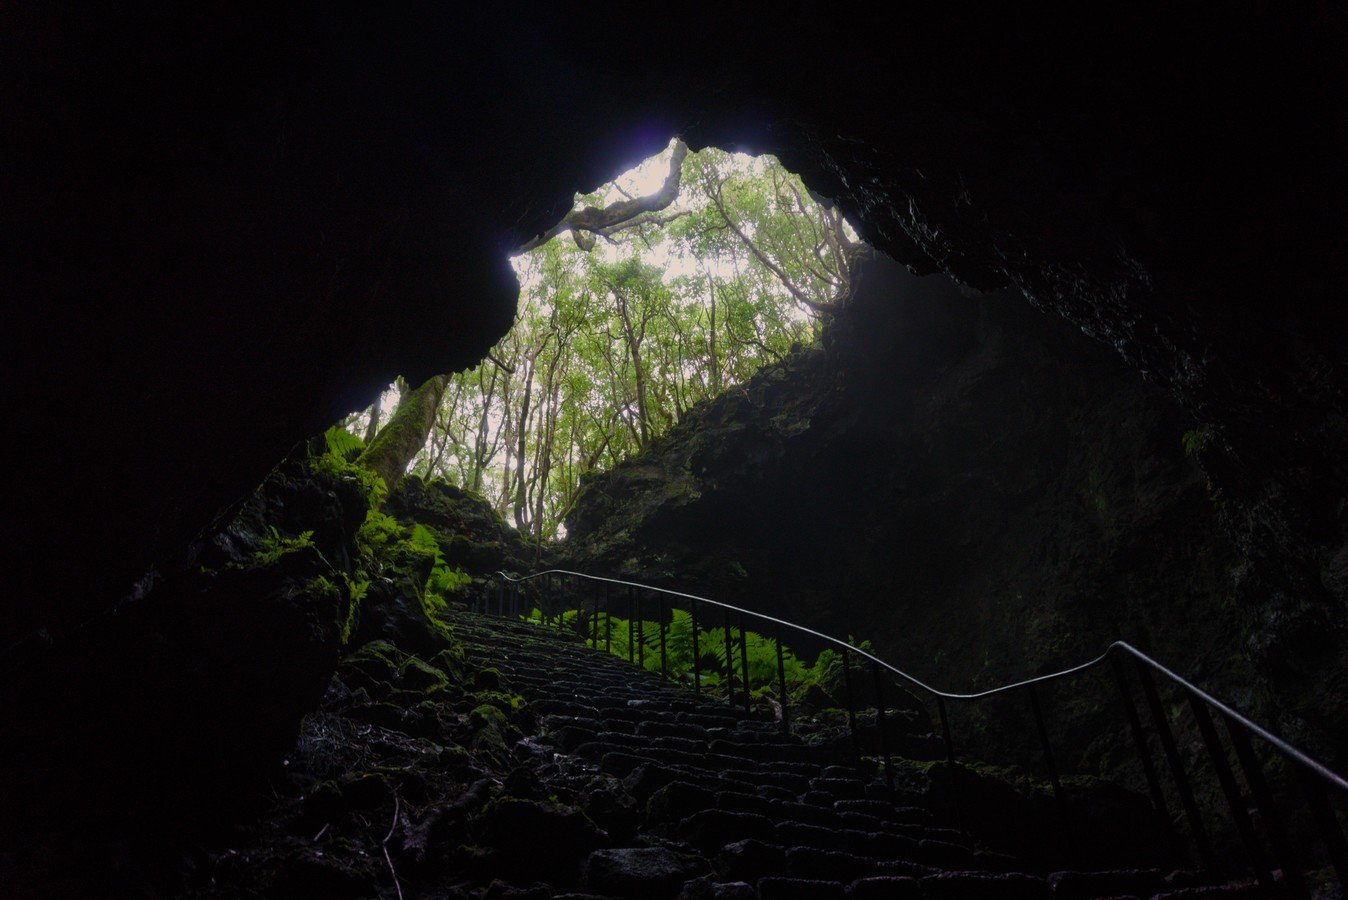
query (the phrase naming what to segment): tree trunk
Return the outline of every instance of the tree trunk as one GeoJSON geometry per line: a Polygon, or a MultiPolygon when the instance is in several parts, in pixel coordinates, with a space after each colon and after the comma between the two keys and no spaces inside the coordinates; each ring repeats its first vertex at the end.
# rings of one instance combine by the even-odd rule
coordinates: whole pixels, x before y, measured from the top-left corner
{"type": "Polygon", "coordinates": [[[516,459],[516,475],[514,513],[516,527],[522,530],[527,526],[527,484],[525,480],[525,469],[527,457],[526,446],[533,381],[536,359],[536,353],[528,359],[520,412],[518,419],[518,449],[516,459]]]}
{"type": "Polygon", "coordinates": [[[391,493],[405,473],[408,465],[425,443],[433,425],[450,376],[441,375],[433,377],[416,389],[406,392],[397,410],[357,460],[358,464],[370,469],[383,478],[391,493]]]}
{"type": "Polygon", "coordinates": [[[719,395],[721,391],[721,370],[716,341],[717,317],[717,301],[715,287],[710,271],[707,270],[708,291],[710,302],[709,343],[709,362],[711,373],[710,389],[713,396],[719,395]]]}
{"type": "Polygon", "coordinates": [[[364,444],[368,446],[374,439],[377,435],[379,430],[382,394],[382,391],[380,397],[376,400],[370,409],[370,418],[364,436],[364,444]]]}

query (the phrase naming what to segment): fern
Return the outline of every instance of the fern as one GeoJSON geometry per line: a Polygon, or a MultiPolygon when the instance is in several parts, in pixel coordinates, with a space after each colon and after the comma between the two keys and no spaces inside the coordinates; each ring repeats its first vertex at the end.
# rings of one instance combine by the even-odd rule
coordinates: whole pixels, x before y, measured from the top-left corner
{"type": "Polygon", "coordinates": [[[315,471],[325,472],[336,477],[354,481],[358,486],[369,508],[373,510],[378,509],[387,497],[388,490],[384,479],[368,468],[348,461],[344,458],[331,452],[327,452],[310,458],[310,464],[315,471]]]}
{"type": "Polygon", "coordinates": [[[252,557],[251,566],[274,566],[283,556],[316,546],[312,540],[313,530],[307,530],[294,537],[282,536],[274,524],[270,529],[270,535],[263,538],[259,548],[252,557]]]}
{"type": "Polygon", "coordinates": [[[1182,443],[1186,457],[1192,456],[1201,450],[1206,443],[1209,437],[1209,431],[1205,428],[1200,428],[1187,431],[1182,437],[1182,443]]]}
{"type": "Polygon", "coordinates": [[[339,425],[335,425],[323,433],[328,453],[340,459],[345,460],[349,459],[353,453],[363,450],[365,445],[363,440],[339,425]]]}
{"type": "Polygon", "coordinates": [[[356,543],[358,551],[372,558],[379,556],[384,550],[403,538],[403,527],[393,518],[372,508],[367,514],[365,521],[358,530],[356,536],[356,543]]]}
{"type": "Polygon", "coordinates": [[[443,608],[444,596],[462,587],[472,583],[473,578],[458,567],[451,567],[444,560],[439,543],[433,531],[420,523],[413,525],[408,540],[410,544],[434,556],[434,565],[425,587],[426,593],[435,595],[443,608]]]}
{"type": "MultiPolygon", "coordinates": [[[[629,638],[629,620],[614,616],[607,620],[602,610],[596,622],[589,611],[580,612],[572,610],[561,614],[562,628],[580,632],[588,641],[597,635],[596,648],[608,646],[611,653],[624,658],[638,659],[644,646],[644,665],[648,670],[660,672],[660,624],[656,621],[631,621],[629,638]]],[[[777,662],[777,640],[746,629],[741,653],[740,630],[732,628],[730,634],[730,656],[736,690],[740,690],[744,658],[748,663],[748,677],[751,693],[776,695],[780,690],[777,662]]],[[[841,656],[837,651],[822,650],[812,665],[806,665],[788,646],[782,645],[782,666],[788,692],[795,695],[811,684],[831,685],[841,679],[841,656]]],[[[673,610],[665,631],[665,666],[670,678],[690,683],[693,679],[692,618],[687,611],[673,610]]],[[[726,634],[724,628],[698,627],[699,680],[703,688],[713,692],[724,691],[726,682],[726,634]]],[[[530,620],[542,622],[542,614],[537,608],[528,613],[530,620]]],[[[857,647],[869,650],[870,641],[862,641],[857,647]]]]}

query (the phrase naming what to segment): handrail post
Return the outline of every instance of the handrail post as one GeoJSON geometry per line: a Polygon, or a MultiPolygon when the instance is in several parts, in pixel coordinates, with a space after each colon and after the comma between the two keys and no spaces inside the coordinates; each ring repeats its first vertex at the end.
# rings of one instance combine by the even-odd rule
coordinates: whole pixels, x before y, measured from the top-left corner
{"type": "Polygon", "coordinates": [[[1249,854],[1249,861],[1261,890],[1271,894],[1275,890],[1274,881],[1262,846],[1259,841],[1240,790],[1233,774],[1225,748],[1221,744],[1206,703],[1194,693],[1186,691],[1191,709],[1208,752],[1217,780],[1232,814],[1237,831],[1249,854]]]}
{"type": "Polygon", "coordinates": [[[701,694],[700,687],[700,668],[699,629],[697,618],[697,600],[690,600],[690,613],[692,637],[693,670],[694,678],[694,692],[696,697],[700,698],[701,694]]]}
{"type": "Polygon", "coordinates": [[[1110,660],[1120,692],[1121,701],[1152,800],[1154,811],[1168,838],[1168,847],[1176,862],[1181,861],[1178,837],[1175,833],[1170,814],[1142,724],[1133,697],[1125,668],[1117,656],[1111,655],[1110,660]]]}
{"type": "Polygon", "coordinates": [[[1284,885],[1288,893],[1298,900],[1309,900],[1311,894],[1300,868],[1297,856],[1282,822],[1261,765],[1253,750],[1248,735],[1241,724],[1224,713],[1222,718],[1247,784],[1274,849],[1275,856],[1282,872],[1284,885]]]}
{"type": "MultiPolygon", "coordinates": [[[[723,609],[727,704],[736,706],[736,679],[731,612],[738,614],[741,679],[746,716],[753,715],[745,616],[774,622],[783,732],[791,734],[782,631],[785,626],[841,648],[849,730],[859,771],[867,764],[857,723],[858,700],[851,673],[852,655],[871,660],[875,680],[876,728],[890,790],[894,784],[882,668],[933,696],[937,705],[949,774],[954,825],[962,830],[958,770],[947,700],[977,700],[1026,687],[1058,808],[1071,844],[1070,814],[1035,686],[1077,675],[1108,660],[1114,668],[1125,713],[1158,817],[1173,839],[1178,820],[1171,819],[1146,730],[1133,699],[1130,679],[1118,656],[1125,652],[1133,658],[1156,735],[1167,760],[1202,868],[1217,874],[1217,861],[1152,670],[1166,676],[1186,698],[1211,759],[1214,772],[1254,866],[1261,889],[1304,899],[1310,890],[1250,739],[1258,735],[1292,763],[1331,862],[1342,882],[1348,874],[1348,845],[1333,805],[1334,789],[1348,790],[1348,780],[1126,642],[1116,641],[1100,656],[1067,669],[972,693],[945,693],[836,637],[753,611],[685,593],[558,569],[537,572],[515,579],[502,572],[496,590],[496,613],[530,621],[537,602],[542,626],[556,616],[558,629],[565,630],[567,605],[573,601],[574,630],[597,650],[600,597],[592,595],[592,617],[587,623],[585,598],[578,586],[581,580],[604,581],[605,651],[612,652],[612,589],[615,584],[628,587],[628,657],[645,668],[641,591],[657,594],[661,675],[669,676],[668,642],[673,620],[671,597],[687,598],[692,629],[694,693],[701,698],[699,599],[723,609]],[[1215,732],[1213,709],[1221,715],[1249,796],[1243,794],[1228,752],[1215,732]],[[1271,860],[1251,813],[1250,802],[1256,805],[1273,851],[1271,860]],[[559,575],[575,578],[575,599],[553,579],[559,575]]],[[[492,595],[488,587],[472,599],[470,609],[490,615],[492,595]]],[[[1170,842],[1177,855],[1187,856],[1178,838],[1170,842]]]]}
{"type": "MultiPolygon", "coordinates": [[[[886,783],[891,799],[894,792],[894,775],[887,729],[886,705],[884,700],[883,685],[883,678],[880,666],[872,660],[871,666],[874,680],[875,692],[876,724],[878,729],[881,752],[885,770],[886,783]]],[[[780,643],[779,645],[779,660],[780,658],[780,643]]]]}
{"type": "Polygon", "coordinates": [[[855,695],[853,690],[850,666],[850,650],[844,650],[842,656],[842,662],[845,690],[847,697],[847,708],[849,727],[858,772],[862,771],[862,749],[856,721],[856,708],[855,695]]]}
{"type": "Polygon", "coordinates": [[[599,590],[594,590],[592,597],[592,616],[589,629],[591,638],[591,649],[598,650],[599,623],[599,613],[600,599],[599,590]]]}
{"type": "Polygon", "coordinates": [[[1190,826],[1190,832],[1195,844],[1201,865],[1209,872],[1216,872],[1215,857],[1194,796],[1191,785],[1178,752],[1156,685],[1146,664],[1140,660],[1136,660],[1136,666],[1155,729],[1160,741],[1190,826]]]}
{"type": "Polygon", "coordinates": [[[729,609],[725,610],[723,617],[723,631],[726,666],[726,681],[727,701],[730,706],[734,706],[734,670],[729,609]]]}
{"type": "Polygon", "coordinates": [[[942,729],[943,739],[946,750],[948,764],[953,767],[956,763],[947,711],[944,698],[937,696],[936,701],[938,709],[938,715],[942,729]]]}
{"type": "Polygon", "coordinates": [[[1056,763],[1052,753],[1050,741],[1038,696],[1033,684],[1026,687],[1037,732],[1040,739],[1050,783],[1068,851],[1074,860],[1079,858],[1070,816],[1056,763]]]}
{"type": "Polygon", "coordinates": [[[641,668],[645,669],[644,656],[644,618],[641,599],[642,593],[640,588],[634,588],[634,595],[635,613],[637,632],[637,642],[638,664],[641,668]]]}
{"type": "Polygon", "coordinates": [[[745,710],[746,717],[751,715],[751,702],[747,653],[747,642],[744,616],[742,612],[738,617],[740,635],[739,644],[740,648],[742,685],[745,710]]]}
{"type": "Polygon", "coordinates": [[[963,831],[961,807],[958,798],[958,767],[954,750],[949,717],[944,698],[937,694],[936,701],[946,753],[949,775],[952,821],[959,830],[963,831]]]}
{"type": "Polygon", "coordinates": [[[668,677],[666,640],[667,636],[667,628],[665,617],[668,604],[663,595],[659,595],[657,605],[659,632],[660,658],[661,675],[663,679],[668,677]]]}

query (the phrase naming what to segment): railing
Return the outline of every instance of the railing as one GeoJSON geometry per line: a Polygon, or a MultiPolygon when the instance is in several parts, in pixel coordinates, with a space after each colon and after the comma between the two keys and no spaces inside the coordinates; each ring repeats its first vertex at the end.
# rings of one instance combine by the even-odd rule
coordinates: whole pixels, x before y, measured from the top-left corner
{"type": "MultiPolygon", "coordinates": [[[[601,612],[605,622],[604,648],[611,651],[615,587],[629,628],[628,652],[632,662],[645,666],[643,597],[654,597],[662,675],[668,677],[666,630],[675,604],[684,604],[692,622],[693,691],[702,694],[702,656],[699,645],[699,607],[719,610],[724,637],[726,701],[736,705],[740,696],[748,715],[751,709],[745,617],[771,624],[775,641],[781,727],[790,734],[790,716],[781,636],[783,627],[840,649],[851,744],[859,766],[863,761],[852,672],[854,657],[869,662],[874,677],[876,724],[889,790],[895,786],[881,671],[889,673],[935,700],[946,759],[951,768],[958,765],[946,701],[976,701],[1020,691],[1027,697],[1056,805],[1070,844],[1073,831],[1065,795],[1036,687],[1064,680],[1109,663],[1120,693],[1121,703],[1155,811],[1174,844],[1176,840],[1164,790],[1134,698],[1129,671],[1136,677],[1200,863],[1206,871],[1218,872],[1216,856],[1157,687],[1156,674],[1171,682],[1186,700],[1208,753],[1211,767],[1257,881],[1264,892],[1308,899],[1312,895],[1301,866],[1301,854],[1282,818],[1251,737],[1260,739],[1285,759],[1300,786],[1315,828],[1341,885],[1348,884],[1348,844],[1327,792],[1348,796],[1348,780],[1126,642],[1117,641],[1092,660],[1064,670],[973,693],[955,693],[939,690],[868,652],[836,637],[766,614],[684,592],[556,568],[517,578],[498,571],[497,615],[518,617],[535,609],[535,599],[524,601],[521,585],[543,579],[537,606],[545,622],[562,626],[566,596],[555,585],[558,577],[599,586],[586,605],[581,599],[572,608],[589,641],[599,647],[601,612]],[[1282,878],[1279,883],[1212,717],[1220,716],[1282,878]],[[739,677],[735,671],[735,643],[739,652],[739,677]]],[[[490,613],[490,600],[481,601],[481,612],[490,613]]]]}

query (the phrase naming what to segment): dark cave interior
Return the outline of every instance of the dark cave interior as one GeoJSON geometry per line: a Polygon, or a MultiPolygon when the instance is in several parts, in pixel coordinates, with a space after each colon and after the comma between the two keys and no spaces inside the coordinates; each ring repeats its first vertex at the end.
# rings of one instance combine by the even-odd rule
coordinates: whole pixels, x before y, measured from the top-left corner
{"type": "MultiPolygon", "coordinates": [[[[1197,8],[1064,14],[946,7],[904,14],[883,29],[859,11],[680,10],[677,40],[651,36],[664,17],[620,9],[462,12],[435,6],[245,15],[233,7],[69,13],[54,6],[14,5],[3,10],[8,337],[6,397],[18,449],[8,537],[12,557],[0,637],[0,693],[8,710],[0,877],[33,894],[56,864],[42,837],[124,821],[125,835],[194,828],[227,792],[252,783],[319,700],[339,658],[319,609],[239,624],[230,605],[205,610],[181,579],[235,515],[259,515],[255,491],[281,459],[402,373],[411,381],[474,364],[511,324],[517,290],[506,255],[562,218],[574,195],[681,137],[690,145],[768,151],[844,210],[863,238],[913,275],[941,275],[942,292],[983,309],[928,334],[989,336],[1040,361],[1022,396],[1031,404],[1062,379],[1102,385],[1077,399],[1141,427],[1201,430],[1195,470],[1164,476],[1211,508],[1175,526],[1175,542],[1216,547],[1195,580],[1222,588],[1171,606],[1138,602],[1148,619],[1182,632],[1221,619],[1201,640],[1226,641],[1211,669],[1283,735],[1340,768],[1348,762],[1348,406],[1345,402],[1345,61],[1348,18],[1330,3],[1291,11],[1254,3],[1212,13],[1197,8]],[[1054,350],[1081,332],[1090,349],[1054,350]]],[[[284,483],[267,496],[274,509],[307,509],[342,532],[342,504],[284,483]]],[[[1149,567],[1156,548],[1138,545],[1108,578],[1149,567]]],[[[909,378],[875,345],[869,378],[909,378]]],[[[941,474],[894,469],[892,491],[941,474]]],[[[968,497],[926,497],[923,517],[968,497]]],[[[1008,527],[996,507],[976,513],[991,528],[1008,527]]],[[[872,336],[903,332],[880,312],[872,336]]],[[[1135,446],[1111,437],[1101,458],[1135,446]]],[[[800,601],[826,605],[830,583],[800,601]]],[[[958,450],[978,434],[941,437],[958,450]]]]}

